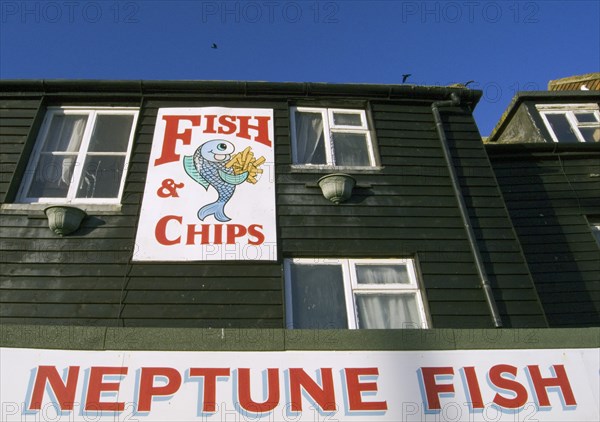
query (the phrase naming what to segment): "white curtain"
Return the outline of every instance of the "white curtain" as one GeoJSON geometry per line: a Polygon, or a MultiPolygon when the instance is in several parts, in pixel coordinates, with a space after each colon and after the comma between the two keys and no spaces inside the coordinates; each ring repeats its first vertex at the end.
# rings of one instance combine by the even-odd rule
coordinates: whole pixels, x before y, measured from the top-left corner
{"type": "Polygon", "coordinates": [[[296,112],[295,116],[296,132],[296,138],[297,158],[298,164],[323,164],[326,162],[317,163],[313,162],[318,148],[324,141],[322,114],[318,113],[314,113],[296,112]]]}
{"type": "Polygon", "coordinates": [[[73,168],[77,156],[76,154],[79,150],[83,134],[86,124],[87,116],[71,116],[76,118],[68,119],[64,117],[61,127],[61,131],[59,140],[59,147],[64,147],[59,150],[65,152],[74,153],[74,155],[70,154],[64,157],[62,164],[61,178],[58,184],[63,183],[69,186],[73,168]]]}
{"type": "Polygon", "coordinates": [[[404,265],[357,265],[356,268],[359,284],[409,284],[410,282],[406,266],[404,265]]]}
{"type": "Polygon", "coordinates": [[[414,294],[356,294],[356,300],[360,328],[380,329],[385,328],[421,328],[421,323],[414,294]]]}

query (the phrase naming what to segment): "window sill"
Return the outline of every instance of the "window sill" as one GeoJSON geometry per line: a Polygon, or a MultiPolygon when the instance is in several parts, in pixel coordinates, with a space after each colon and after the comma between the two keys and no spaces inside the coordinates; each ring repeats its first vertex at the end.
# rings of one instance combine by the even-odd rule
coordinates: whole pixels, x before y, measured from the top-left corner
{"type": "Polygon", "coordinates": [[[84,204],[62,203],[54,202],[56,203],[34,203],[30,204],[24,203],[20,203],[2,204],[0,207],[0,212],[4,214],[28,214],[29,217],[44,217],[44,209],[45,209],[51,206],[58,206],[63,205],[76,207],[84,211],[89,214],[94,214],[98,215],[107,214],[113,214],[120,213],[122,208],[122,204],[84,204]]]}
{"type": "Polygon", "coordinates": [[[335,172],[358,173],[375,173],[380,171],[385,168],[381,166],[341,166],[319,165],[290,165],[290,173],[318,173],[335,172]]]}

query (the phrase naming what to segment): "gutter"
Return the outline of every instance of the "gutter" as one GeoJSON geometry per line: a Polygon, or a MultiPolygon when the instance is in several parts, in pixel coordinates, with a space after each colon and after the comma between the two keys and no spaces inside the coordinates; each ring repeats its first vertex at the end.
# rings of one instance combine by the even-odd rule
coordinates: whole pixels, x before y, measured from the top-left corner
{"type": "Polygon", "coordinates": [[[441,107],[458,106],[461,102],[460,97],[455,93],[450,93],[450,100],[438,101],[432,103],[431,107],[437,131],[441,144],[444,156],[449,172],[454,193],[458,203],[461,216],[467,235],[471,250],[474,257],[477,270],[485,296],[493,321],[495,328],[502,328],[502,322],[493,294],[492,288],[485,270],[482,257],[478,247],[475,234],[473,230],[464,198],[460,186],[457,174],[452,159],[439,109],[441,107]]]}

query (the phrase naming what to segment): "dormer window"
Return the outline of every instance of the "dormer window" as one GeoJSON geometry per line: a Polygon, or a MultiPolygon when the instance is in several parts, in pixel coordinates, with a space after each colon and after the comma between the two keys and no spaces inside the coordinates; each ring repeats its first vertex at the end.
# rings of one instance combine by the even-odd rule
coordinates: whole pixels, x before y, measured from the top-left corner
{"type": "Polygon", "coordinates": [[[546,126],[553,141],[563,143],[594,142],[600,142],[600,114],[598,104],[566,104],[552,105],[537,105],[537,108],[546,126]]]}

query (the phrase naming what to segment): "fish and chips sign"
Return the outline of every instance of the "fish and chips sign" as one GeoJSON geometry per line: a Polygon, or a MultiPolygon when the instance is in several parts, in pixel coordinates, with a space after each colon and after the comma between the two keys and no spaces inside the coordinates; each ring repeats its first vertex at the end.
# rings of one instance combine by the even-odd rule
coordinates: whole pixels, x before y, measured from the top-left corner
{"type": "Polygon", "coordinates": [[[199,108],[162,108],[158,111],[136,240],[135,261],[170,261],[277,260],[274,171],[274,133],[272,109],[203,107],[199,108]]]}

